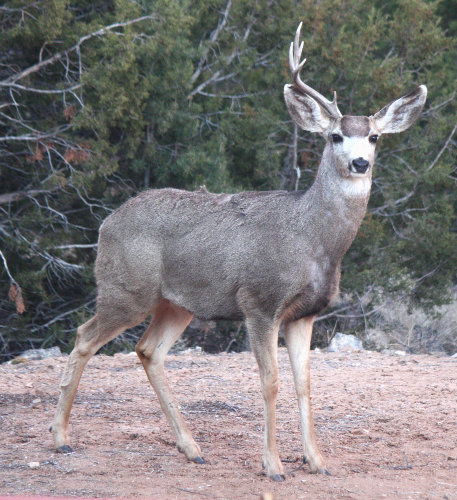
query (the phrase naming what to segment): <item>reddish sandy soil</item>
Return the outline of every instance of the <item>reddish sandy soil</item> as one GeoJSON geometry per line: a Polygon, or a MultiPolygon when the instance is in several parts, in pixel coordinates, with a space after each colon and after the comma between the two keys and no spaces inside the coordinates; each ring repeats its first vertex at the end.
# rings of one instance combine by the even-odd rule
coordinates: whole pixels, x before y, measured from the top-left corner
{"type": "Polygon", "coordinates": [[[269,492],[274,499],[323,498],[389,498],[414,499],[457,498],[457,359],[417,355],[400,357],[370,352],[348,353],[313,353],[311,362],[313,404],[318,441],[327,459],[332,477],[313,475],[300,463],[301,449],[297,407],[286,350],[279,350],[281,384],[278,405],[278,441],[287,476],[285,483],[273,483],[261,474],[261,457],[263,418],[257,368],[251,353],[212,355],[195,352],[169,356],[166,364],[169,378],[186,419],[202,449],[206,465],[189,464],[174,446],[174,439],[138,360],[134,355],[98,356],[91,360],[84,373],[72,412],[72,442],[75,452],[69,455],[56,454],[48,429],[57,400],[59,380],[66,360],[62,358],[0,366],[0,495],[190,499],[256,499],[269,492]]]}

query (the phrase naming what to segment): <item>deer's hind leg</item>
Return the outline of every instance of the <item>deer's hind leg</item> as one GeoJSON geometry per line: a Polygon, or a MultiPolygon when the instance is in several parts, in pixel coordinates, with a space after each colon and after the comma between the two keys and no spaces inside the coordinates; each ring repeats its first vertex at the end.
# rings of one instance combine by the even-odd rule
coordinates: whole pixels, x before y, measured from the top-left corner
{"type": "Polygon", "coordinates": [[[166,300],[161,300],[155,311],[151,323],[136,347],[136,351],[143,365],[149,380],[159,400],[160,405],[175,435],[178,449],[185,454],[188,459],[197,463],[205,463],[201,457],[201,449],[194,440],[181,414],[177,403],[173,396],[164,372],[164,360],[171,347],[190,322],[193,316],[190,312],[166,300]]]}
{"type": "Polygon", "coordinates": [[[61,391],[54,419],[50,429],[53,435],[54,442],[58,451],[68,453],[73,451],[70,445],[68,427],[71,410],[82,373],[87,363],[94,354],[108,342],[122,333],[126,328],[134,326],[144,320],[148,312],[129,307],[115,306],[109,307],[97,305],[97,314],[77,329],[77,336],[74,348],[69,357],[60,384],[61,391]]]}

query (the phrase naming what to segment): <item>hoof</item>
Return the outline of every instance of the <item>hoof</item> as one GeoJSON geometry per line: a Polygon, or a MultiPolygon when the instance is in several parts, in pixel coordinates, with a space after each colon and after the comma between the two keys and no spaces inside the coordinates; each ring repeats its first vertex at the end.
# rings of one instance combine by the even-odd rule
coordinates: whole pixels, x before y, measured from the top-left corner
{"type": "MultiPolygon", "coordinates": [[[[322,474],[327,476],[331,476],[331,473],[325,468],[319,468],[313,471],[312,469],[311,473],[318,474],[322,474]]],[[[309,462],[305,455],[304,457],[303,455],[303,464],[309,464],[309,462]]]]}
{"type": "Polygon", "coordinates": [[[68,454],[73,452],[73,450],[71,446],[67,445],[64,445],[57,448],[57,452],[59,453],[68,454]]]}
{"type": "Polygon", "coordinates": [[[284,474],[275,474],[268,477],[273,481],[278,482],[286,481],[285,480],[286,478],[284,474]]]}
{"type": "MultiPolygon", "coordinates": [[[[204,464],[206,463],[202,457],[198,456],[197,457],[191,458],[187,457],[189,461],[191,461],[198,464],[204,464]]],[[[183,448],[179,446],[177,446],[178,451],[181,453],[186,454],[183,448]]]]}

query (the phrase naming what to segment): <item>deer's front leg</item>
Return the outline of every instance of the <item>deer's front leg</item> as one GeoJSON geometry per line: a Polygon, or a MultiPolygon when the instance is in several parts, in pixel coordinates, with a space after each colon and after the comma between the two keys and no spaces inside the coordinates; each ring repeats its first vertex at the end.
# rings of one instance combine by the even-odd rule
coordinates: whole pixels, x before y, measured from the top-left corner
{"type": "Polygon", "coordinates": [[[302,434],[302,439],[304,455],[304,462],[308,463],[312,473],[321,473],[329,475],[324,459],[319,450],[316,441],[310,401],[310,361],[309,359],[310,347],[314,317],[309,317],[285,324],[285,337],[291,363],[299,405],[302,434]]]}
{"type": "Polygon", "coordinates": [[[263,464],[266,473],[269,478],[275,481],[282,481],[285,479],[284,470],[278,454],[276,439],[276,403],[278,387],[277,344],[279,324],[272,324],[266,321],[247,319],[246,323],[252,348],[256,358],[259,368],[261,387],[264,403],[265,430],[264,437],[264,447],[263,464]]]}

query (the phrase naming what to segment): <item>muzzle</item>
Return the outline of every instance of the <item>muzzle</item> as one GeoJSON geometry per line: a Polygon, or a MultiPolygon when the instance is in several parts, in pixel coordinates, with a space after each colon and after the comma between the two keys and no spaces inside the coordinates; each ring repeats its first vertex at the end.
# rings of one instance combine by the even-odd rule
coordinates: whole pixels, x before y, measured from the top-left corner
{"type": "Polygon", "coordinates": [[[359,157],[359,158],[353,160],[350,169],[351,170],[356,173],[362,173],[360,174],[366,173],[369,167],[369,162],[363,158],[359,157]]]}

